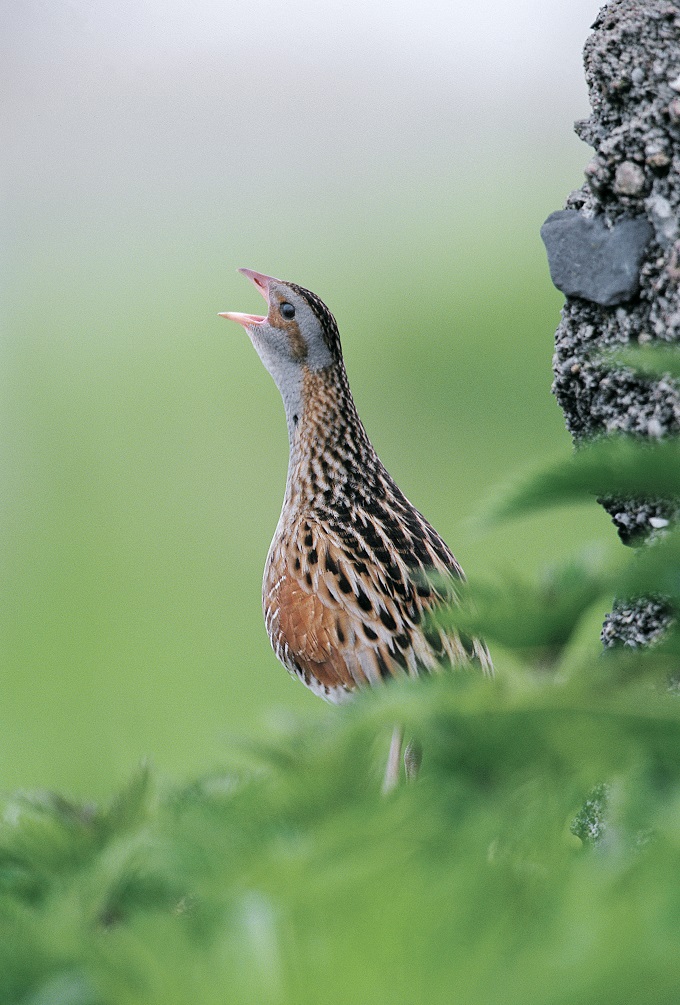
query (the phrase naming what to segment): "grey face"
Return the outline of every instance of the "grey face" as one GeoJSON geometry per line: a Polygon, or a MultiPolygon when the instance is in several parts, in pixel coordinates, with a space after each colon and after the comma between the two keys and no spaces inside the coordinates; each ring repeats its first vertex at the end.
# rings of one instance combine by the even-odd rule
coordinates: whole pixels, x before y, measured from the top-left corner
{"type": "Polygon", "coordinates": [[[283,399],[290,439],[292,443],[296,427],[303,410],[303,369],[317,371],[331,365],[332,355],[324,339],[320,323],[305,298],[282,281],[269,280],[267,290],[269,309],[266,318],[244,325],[262,361],[277,385],[283,399]]]}
{"type": "Polygon", "coordinates": [[[305,365],[310,371],[317,371],[331,365],[332,355],[325,341],[321,325],[306,299],[285,282],[269,279],[267,291],[269,309],[267,317],[261,322],[246,326],[251,339],[267,368],[278,383],[275,371],[281,365],[287,368],[290,364],[305,365]]]}
{"type": "MultiPolygon", "coordinates": [[[[239,270],[252,281],[268,302],[268,313],[266,317],[231,312],[221,315],[237,322],[245,328],[262,361],[276,383],[283,398],[291,441],[303,410],[303,380],[305,370],[315,372],[330,366],[335,360],[325,337],[322,323],[299,288],[275,278],[245,269],[239,270]]],[[[336,332],[337,326],[328,311],[318,300],[317,309],[323,308],[336,332]]],[[[306,294],[317,302],[313,294],[306,294]]]]}

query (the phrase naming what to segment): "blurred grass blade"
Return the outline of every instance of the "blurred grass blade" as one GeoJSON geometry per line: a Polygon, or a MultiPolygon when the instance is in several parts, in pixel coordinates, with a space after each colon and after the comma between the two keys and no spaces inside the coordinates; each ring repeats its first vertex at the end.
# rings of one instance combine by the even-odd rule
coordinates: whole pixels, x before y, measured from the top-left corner
{"type": "Polygon", "coordinates": [[[508,489],[487,507],[481,518],[482,524],[488,526],[513,518],[551,507],[582,502],[602,496],[618,496],[626,498],[680,498],[680,439],[649,443],[627,437],[618,436],[601,440],[579,448],[574,455],[528,478],[518,485],[508,489]]]}

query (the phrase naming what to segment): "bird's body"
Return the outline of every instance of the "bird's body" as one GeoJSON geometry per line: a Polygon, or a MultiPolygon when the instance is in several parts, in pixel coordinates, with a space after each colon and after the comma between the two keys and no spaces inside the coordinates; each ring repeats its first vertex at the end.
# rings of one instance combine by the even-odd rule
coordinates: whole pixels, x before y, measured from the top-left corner
{"type": "Polygon", "coordinates": [[[288,422],[290,453],[284,504],[266,563],[263,587],[264,617],[271,644],[280,661],[313,692],[334,703],[344,702],[357,690],[395,678],[475,662],[487,674],[493,669],[484,643],[438,629],[426,614],[435,604],[455,598],[456,584],[464,575],[451,551],[422,515],[408,501],[380,461],[357,414],[345,372],[337,326],[332,315],[318,297],[296,285],[244,270],[269,302],[269,316],[226,314],[244,326],[282,393],[288,422]]]}

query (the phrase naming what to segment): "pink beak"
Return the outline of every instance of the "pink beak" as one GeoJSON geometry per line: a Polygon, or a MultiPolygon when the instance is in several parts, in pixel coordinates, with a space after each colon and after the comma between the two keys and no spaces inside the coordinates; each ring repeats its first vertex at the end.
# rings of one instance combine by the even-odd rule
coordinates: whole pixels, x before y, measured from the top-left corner
{"type": "MultiPolygon", "coordinates": [[[[244,268],[237,270],[250,279],[266,300],[269,301],[269,282],[277,283],[281,280],[244,268]]],[[[261,324],[266,320],[266,316],[261,316],[237,312],[225,312],[217,315],[229,319],[245,327],[261,324]]]]}

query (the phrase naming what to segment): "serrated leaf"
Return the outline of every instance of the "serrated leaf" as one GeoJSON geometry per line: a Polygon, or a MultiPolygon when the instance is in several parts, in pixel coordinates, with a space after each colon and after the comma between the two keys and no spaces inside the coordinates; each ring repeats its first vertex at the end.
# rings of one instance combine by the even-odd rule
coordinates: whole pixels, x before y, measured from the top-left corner
{"type": "Polygon", "coordinates": [[[522,483],[506,490],[496,501],[490,504],[481,519],[484,524],[491,525],[546,508],[588,501],[604,496],[638,499],[680,499],[680,439],[675,438],[660,442],[645,442],[628,437],[617,436],[601,440],[581,447],[571,456],[525,479],[522,483]]]}
{"type": "Polygon", "coordinates": [[[102,819],[102,824],[105,831],[114,834],[125,830],[140,823],[149,812],[154,795],[150,766],[147,762],[143,762],[128,784],[116,797],[102,819]]]}
{"type": "Polygon", "coordinates": [[[622,576],[620,586],[620,595],[633,597],[637,596],[658,595],[669,599],[676,607],[680,602],[680,531],[675,531],[635,553],[622,576]]]}
{"type": "Polygon", "coordinates": [[[454,605],[440,607],[435,614],[436,623],[445,627],[457,629],[471,636],[481,636],[487,641],[517,652],[534,664],[549,665],[555,662],[572,637],[583,615],[600,597],[613,594],[613,580],[610,572],[583,558],[548,568],[535,582],[507,575],[495,583],[472,581],[460,587],[460,596],[454,605]]]}

